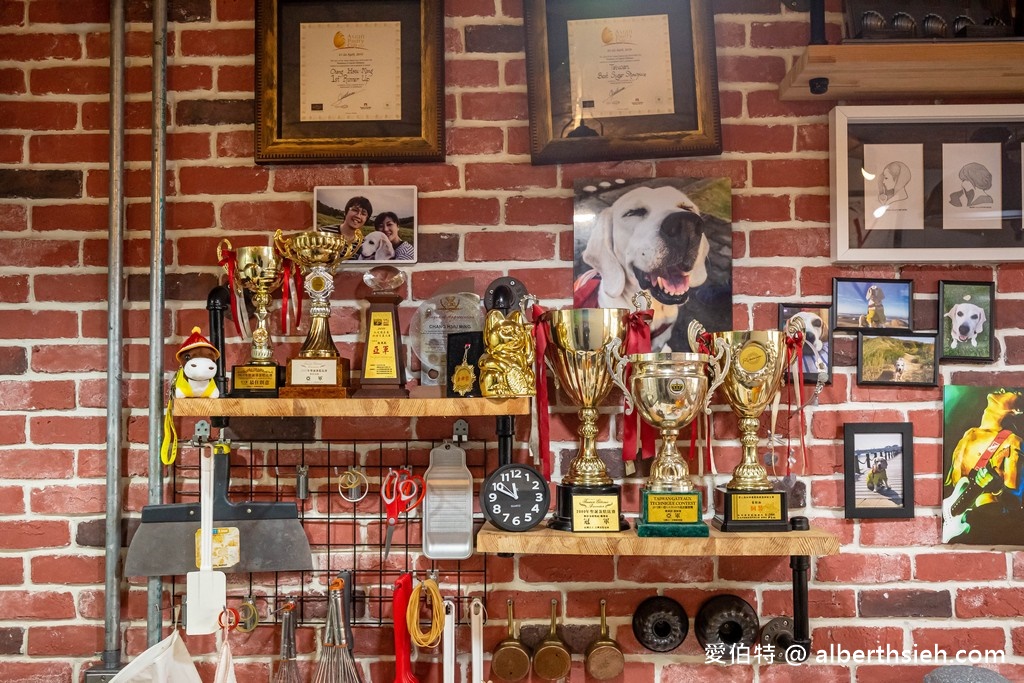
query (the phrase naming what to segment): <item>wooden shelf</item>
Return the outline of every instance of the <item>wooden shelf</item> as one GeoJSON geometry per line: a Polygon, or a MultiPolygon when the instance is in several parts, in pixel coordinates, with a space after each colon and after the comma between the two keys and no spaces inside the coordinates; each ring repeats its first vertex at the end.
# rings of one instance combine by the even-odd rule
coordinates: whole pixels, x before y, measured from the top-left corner
{"type": "Polygon", "coordinates": [[[368,399],[346,398],[342,399],[278,398],[245,399],[235,398],[175,398],[173,411],[175,416],[205,417],[209,416],[262,417],[316,416],[323,417],[373,417],[382,418],[405,417],[448,417],[526,415],[531,411],[529,398],[494,399],[480,398],[440,398],[368,399]]]}
{"type": "Polygon", "coordinates": [[[962,42],[944,41],[915,43],[874,43],[827,45],[809,45],[780,84],[779,94],[780,100],[846,100],[885,97],[1004,96],[1018,97],[1024,90],[1024,41],[962,42]],[[814,78],[828,78],[829,84],[826,94],[814,95],[809,91],[809,81],[814,78]]]}
{"type": "Polygon", "coordinates": [[[634,529],[622,532],[574,533],[539,527],[527,532],[504,532],[486,522],[477,535],[476,552],[498,553],[573,555],[666,556],[787,556],[796,555],[817,556],[838,554],[840,549],[838,536],[819,530],[755,533],[743,532],[723,533],[712,528],[710,538],[639,538],[634,529]]]}

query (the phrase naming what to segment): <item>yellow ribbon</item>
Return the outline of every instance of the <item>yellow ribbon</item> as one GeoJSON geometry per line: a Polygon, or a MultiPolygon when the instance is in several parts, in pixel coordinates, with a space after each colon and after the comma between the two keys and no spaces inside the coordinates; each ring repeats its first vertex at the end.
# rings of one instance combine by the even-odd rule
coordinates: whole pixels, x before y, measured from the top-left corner
{"type": "MultiPolygon", "coordinates": [[[[178,450],[178,438],[173,419],[173,408],[175,392],[172,385],[168,398],[166,407],[163,418],[163,437],[161,445],[161,461],[165,466],[169,466],[173,464],[176,458],[178,450]]],[[[183,371],[180,367],[175,377],[174,386],[183,376],[183,371]]]]}

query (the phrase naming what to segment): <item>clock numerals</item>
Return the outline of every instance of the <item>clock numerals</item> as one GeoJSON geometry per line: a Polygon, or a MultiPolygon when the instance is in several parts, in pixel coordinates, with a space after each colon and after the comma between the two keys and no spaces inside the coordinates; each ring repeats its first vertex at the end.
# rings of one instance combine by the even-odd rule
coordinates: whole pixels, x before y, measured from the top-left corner
{"type": "Polygon", "coordinates": [[[529,466],[518,464],[513,464],[500,467],[486,479],[482,488],[481,498],[485,515],[492,524],[505,531],[525,531],[535,526],[542,521],[549,508],[549,490],[547,484],[538,472],[529,466]]]}

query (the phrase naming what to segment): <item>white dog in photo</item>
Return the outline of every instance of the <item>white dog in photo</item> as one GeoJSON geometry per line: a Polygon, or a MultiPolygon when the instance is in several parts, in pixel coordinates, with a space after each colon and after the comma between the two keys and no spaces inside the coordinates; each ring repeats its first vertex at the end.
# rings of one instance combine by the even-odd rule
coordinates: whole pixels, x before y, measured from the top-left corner
{"type": "Polygon", "coordinates": [[[898,381],[902,381],[906,368],[905,359],[899,358],[895,361],[894,370],[894,379],[898,381]]]}
{"type": "Polygon", "coordinates": [[[387,236],[382,232],[373,232],[366,235],[363,239],[360,249],[360,260],[390,260],[394,258],[395,252],[394,248],[387,236]]]}
{"type": "Polygon", "coordinates": [[[594,269],[593,274],[600,279],[597,301],[599,307],[633,309],[632,299],[640,290],[647,290],[653,298],[654,318],[651,323],[652,350],[660,350],[669,341],[678,312],[678,306],[686,302],[691,289],[706,282],[709,244],[704,232],[704,222],[698,207],[685,193],[672,186],[653,187],[641,186],[625,193],[599,214],[582,256],[583,261],[594,269]]]}
{"type": "Polygon", "coordinates": [[[960,343],[970,342],[972,346],[977,346],[977,338],[983,330],[986,317],[984,309],[976,304],[963,302],[955,304],[944,316],[951,319],[951,348],[956,349],[960,343]]]}
{"type": "Polygon", "coordinates": [[[808,311],[795,313],[790,319],[797,318],[803,322],[804,334],[804,342],[802,352],[802,366],[804,372],[819,372],[818,361],[827,368],[828,360],[828,325],[818,314],[808,311]]]}

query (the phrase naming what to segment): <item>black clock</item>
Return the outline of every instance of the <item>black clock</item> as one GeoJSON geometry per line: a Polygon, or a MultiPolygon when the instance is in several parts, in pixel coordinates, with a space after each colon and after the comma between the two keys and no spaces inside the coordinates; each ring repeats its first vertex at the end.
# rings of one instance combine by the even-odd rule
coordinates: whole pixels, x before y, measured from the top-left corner
{"type": "Polygon", "coordinates": [[[481,508],[486,519],[499,528],[506,531],[526,531],[540,523],[548,512],[550,504],[550,493],[547,483],[537,471],[528,465],[511,463],[499,467],[485,480],[480,490],[481,508]]]}

